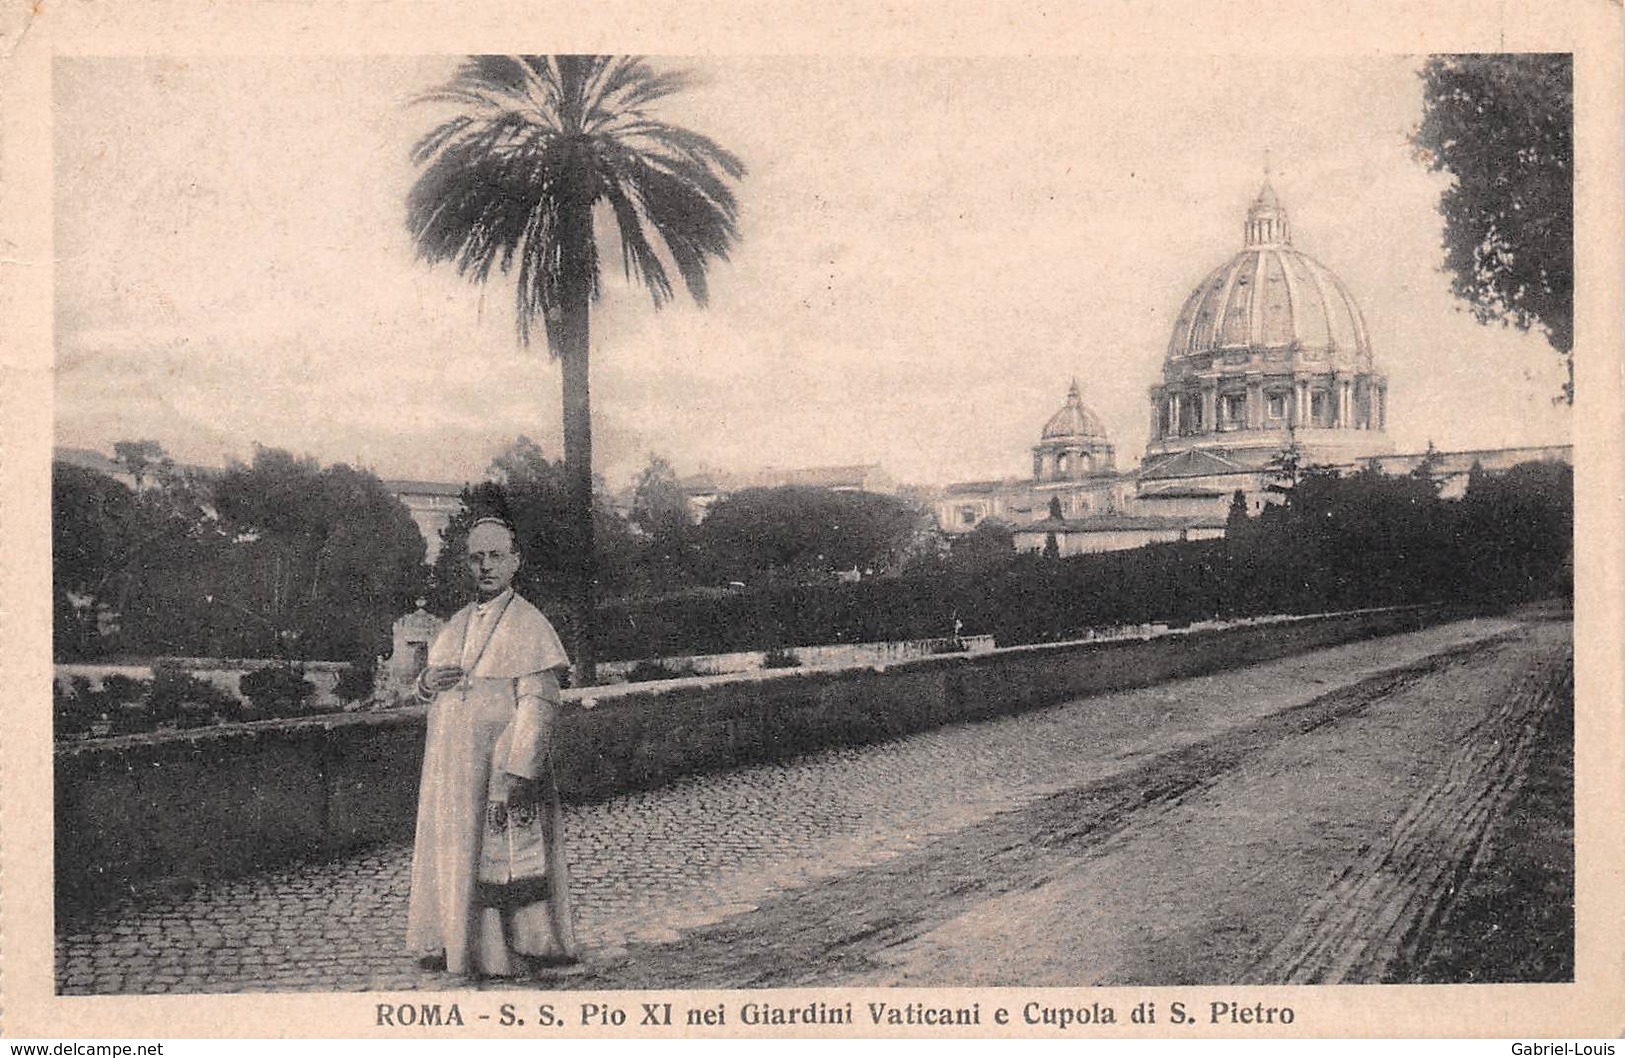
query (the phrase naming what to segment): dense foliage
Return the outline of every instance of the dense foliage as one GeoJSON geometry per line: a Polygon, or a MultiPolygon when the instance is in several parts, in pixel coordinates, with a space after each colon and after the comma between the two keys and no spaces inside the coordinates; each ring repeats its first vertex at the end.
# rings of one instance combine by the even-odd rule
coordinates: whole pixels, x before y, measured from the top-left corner
{"type": "Polygon", "coordinates": [[[316,689],[312,682],[292,667],[276,664],[247,672],[238,679],[239,696],[168,661],[155,664],[152,679],[140,679],[117,673],[105,675],[96,689],[85,676],[74,676],[65,685],[53,684],[53,714],[55,738],[68,739],[92,735],[114,735],[153,731],[166,727],[193,728],[215,723],[248,721],[300,715],[308,711],[308,704],[316,689]]]}
{"type": "Polygon", "coordinates": [[[1537,324],[1571,369],[1565,395],[1573,401],[1573,62],[1569,54],[1468,54],[1434,56],[1424,67],[1424,119],[1412,138],[1430,169],[1450,172],[1456,181],[1441,194],[1445,258],[1455,294],[1467,302],[1480,322],[1505,321],[1525,330],[1537,324]]]}
{"type": "MultiPolygon", "coordinates": [[[[464,559],[468,529],[478,518],[497,517],[513,526],[522,563],[514,581],[516,590],[547,613],[570,643],[573,564],[567,543],[573,518],[566,467],[560,462],[548,460],[539,445],[523,436],[493,460],[488,480],[462,490],[462,506],[442,533],[442,546],[432,570],[429,609],[448,616],[473,596],[473,581],[464,559]]],[[[597,594],[621,594],[638,588],[635,547],[630,528],[601,501],[594,501],[597,594]]]]}
{"type": "Polygon", "coordinates": [[[767,649],[784,644],[807,645],[951,636],[958,619],[965,635],[992,634],[1002,646],[1081,636],[1087,629],[1160,622],[1180,625],[1203,619],[1431,603],[1493,606],[1572,592],[1572,474],[1565,464],[1531,463],[1498,475],[1474,473],[1464,498],[1443,501],[1425,463],[1416,475],[1392,478],[1368,470],[1344,477],[1312,467],[1256,518],[1234,517],[1228,538],[1058,559],[997,549],[998,527],[965,549],[964,562],[915,567],[915,573],[848,584],[774,584],[743,590],[698,591],[605,607],[601,621],[605,658],[625,658],[767,649]]]}
{"type": "MultiPolygon", "coordinates": [[[[715,504],[701,524],[690,524],[666,492],[665,473],[657,461],[640,481],[641,535],[599,501],[595,509],[598,587],[599,597],[704,597],[733,585],[832,583],[842,571],[870,574],[899,569],[914,552],[925,515],[895,497],[795,487],[745,490],[715,504]]],[[[565,630],[573,619],[568,607],[570,566],[564,540],[570,517],[565,468],[523,436],[492,463],[490,480],[464,489],[463,506],[442,534],[443,545],[433,570],[430,608],[446,616],[470,599],[472,585],[462,557],[469,527],[477,519],[494,515],[514,526],[523,561],[514,585],[565,630]]]]}
{"type": "Polygon", "coordinates": [[[239,680],[240,693],[247,699],[253,708],[267,715],[284,715],[301,712],[316,690],[315,685],[291,666],[271,665],[247,672],[239,680]]]}
{"type": "Polygon", "coordinates": [[[53,564],[56,654],[64,659],[130,655],[253,657],[370,661],[375,653],[388,653],[390,624],[424,588],[423,539],[404,506],[371,474],[341,464],[324,468],[278,450],[259,449],[250,465],[236,464],[210,481],[173,473],[162,453],[141,448],[137,491],[103,474],[58,462],[53,467],[53,564]]]}
{"type": "Polygon", "coordinates": [[[698,570],[700,580],[752,583],[766,579],[789,579],[802,582],[838,571],[873,573],[900,566],[906,558],[920,516],[896,497],[862,492],[844,492],[802,487],[745,489],[715,504],[693,534],[695,552],[704,556],[705,568],[698,570]]]}
{"type": "MultiPolygon", "coordinates": [[[[1255,517],[1233,500],[1225,538],[1069,558],[1014,552],[1009,527],[990,522],[959,538],[944,556],[924,537],[921,511],[893,497],[803,489],[747,490],[717,504],[699,525],[668,516],[653,533],[638,531],[602,505],[598,508],[601,592],[619,599],[599,609],[604,658],[627,659],[990,633],[1004,645],[1068,638],[1108,626],[1436,602],[1494,606],[1571,591],[1572,477],[1564,464],[1530,463],[1496,475],[1474,469],[1462,499],[1442,500],[1430,457],[1408,476],[1389,477],[1368,469],[1345,476],[1301,464],[1290,453],[1281,459],[1270,503],[1255,517]]],[[[165,487],[161,471],[139,494],[102,475],[58,464],[54,488],[58,649],[67,658],[116,654],[355,658],[338,697],[352,700],[370,689],[371,653],[386,653],[388,625],[427,587],[436,611],[447,615],[470,597],[462,543],[472,520],[493,513],[515,524],[523,559],[517,586],[568,631],[568,565],[557,545],[570,519],[564,470],[523,437],[493,462],[493,480],[468,489],[426,585],[420,539],[405,512],[370,475],[263,451],[251,466],[233,466],[201,501],[194,483],[165,487]]],[[[72,728],[93,712],[114,714],[152,689],[122,687],[116,678],[99,695],[63,695],[62,721],[72,728]]],[[[222,702],[175,674],[157,700],[165,718],[188,722],[170,701],[217,713],[222,702]]],[[[300,709],[303,693],[256,675],[252,693],[264,699],[261,715],[300,709]]]]}

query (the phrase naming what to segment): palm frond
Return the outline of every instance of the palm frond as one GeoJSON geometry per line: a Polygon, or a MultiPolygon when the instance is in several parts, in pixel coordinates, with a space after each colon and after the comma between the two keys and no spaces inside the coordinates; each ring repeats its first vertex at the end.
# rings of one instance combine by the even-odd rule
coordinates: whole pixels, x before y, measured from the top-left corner
{"type": "Polygon", "coordinates": [[[654,305],[658,308],[671,298],[672,292],[671,282],[664,266],[646,235],[638,207],[620,181],[611,179],[604,183],[604,193],[615,215],[622,246],[623,269],[628,279],[638,279],[649,289],[654,305]]]}
{"type": "Polygon", "coordinates": [[[595,134],[612,135],[620,123],[643,118],[645,107],[690,86],[693,77],[685,70],[657,72],[642,57],[626,56],[603,60],[586,87],[587,96],[583,112],[584,130],[595,134]]]}
{"type": "Polygon", "coordinates": [[[703,306],[708,300],[707,267],[711,258],[726,260],[730,246],[737,237],[731,194],[726,195],[729,205],[724,207],[703,192],[695,182],[653,165],[642,165],[628,171],[627,177],[653,230],[663,242],[694,300],[703,306]]]}
{"type": "Polygon", "coordinates": [[[407,201],[407,222],[419,257],[430,263],[449,262],[465,278],[484,285],[494,271],[515,275],[516,321],[520,342],[530,344],[538,316],[544,321],[550,349],[559,354],[561,308],[599,295],[599,256],[591,230],[592,202],[607,201],[619,229],[623,272],[647,288],[657,308],[672,297],[673,284],[665,259],[675,266],[690,294],[703,305],[708,296],[706,269],[713,260],[725,259],[737,235],[738,206],[731,185],[746,172],[742,161],[706,136],[651,118],[644,108],[691,83],[686,72],[658,72],[639,56],[469,56],[447,83],[419,100],[458,108],[415,143],[410,156],[420,172],[407,201]]]}
{"type": "Polygon", "coordinates": [[[518,99],[526,97],[529,78],[528,57],[489,54],[471,56],[460,65],[453,83],[469,90],[518,99]]]}
{"type": "Polygon", "coordinates": [[[443,122],[417,141],[409,154],[414,165],[423,165],[453,140],[468,130],[477,120],[463,113],[443,122]]]}
{"type": "Polygon", "coordinates": [[[645,119],[616,129],[616,138],[630,145],[640,145],[645,152],[681,155],[700,165],[717,168],[732,179],[740,179],[746,172],[743,162],[736,156],[702,134],[663,122],[645,119]]]}

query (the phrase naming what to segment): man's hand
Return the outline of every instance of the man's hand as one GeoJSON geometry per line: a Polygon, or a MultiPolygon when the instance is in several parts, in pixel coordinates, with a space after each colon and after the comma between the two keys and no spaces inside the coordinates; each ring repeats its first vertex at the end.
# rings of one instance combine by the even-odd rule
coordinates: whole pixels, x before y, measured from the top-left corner
{"type": "Polygon", "coordinates": [[[437,694],[451,688],[463,679],[464,672],[458,665],[439,665],[426,668],[420,678],[420,684],[426,692],[437,694]]]}

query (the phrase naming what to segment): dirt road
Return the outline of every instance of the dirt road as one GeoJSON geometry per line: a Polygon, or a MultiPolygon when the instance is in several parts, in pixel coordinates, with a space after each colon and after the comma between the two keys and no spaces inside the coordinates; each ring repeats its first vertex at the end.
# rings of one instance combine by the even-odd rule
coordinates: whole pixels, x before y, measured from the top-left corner
{"type": "MultiPolygon", "coordinates": [[[[1234,725],[1193,731],[1181,742],[1159,721],[1156,741],[1135,741],[1132,726],[1103,734],[1114,766],[1094,769],[1093,778],[924,841],[919,847],[766,900],[755,908],[658,944],[632,944],[622,956],[561,982],[564,987],[786,987],[817,984],[918,986],[1372,982],[1395,979],[1427,957],[1431,938],[1488,849],[1522,783],[1541,724],[1571,695],[1572,627],[1568,622],[1531,620],[1438,642],[1434,651],[1369,675],[1305,656],[1296,698],[1273,686],[1239,694],[1234,673],[1221,686],[1237,698],[1234,725]],[[1332,688],[1316,697],[1301,693],[1303,685],[1324,680],[1332,688]]],[[[1183,681],[1179,694],[1201,697],[1203,681],[1183,681]]]]}

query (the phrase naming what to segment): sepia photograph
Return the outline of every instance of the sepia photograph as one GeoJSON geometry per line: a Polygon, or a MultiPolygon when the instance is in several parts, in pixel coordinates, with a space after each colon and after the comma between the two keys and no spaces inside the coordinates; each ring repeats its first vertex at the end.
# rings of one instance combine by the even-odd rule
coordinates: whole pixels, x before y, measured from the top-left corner
{"type": "MultiPolygon", "coordinates": [[[[43,1004],[78,997],[352,996],[355,1023],[312,1027],[318,1035],[539,1025],[592,1034],[970,1035],[1201,1031],[1338,1035],[1336,1015],[1302,1023],[1322,985],[1356,1006],[1379,985],[1596,987],[1581,878],[1587,848],[1618,868],[1618,834],[1586,846],[1576,702],[1578,651],[1616,667],[1615,598],[1618,511],[1589,544],[1575,468],[1616,465],[1618,329],[1577,318],[1577,99],[1589,98],[1573,48],[1218,50],[1184,45],[1098,54],[651,50],[71,49],[47,57],[50,280],[38,554],[49,556],[37,716],[43,863],[33,909],[48,931],[43,1004]]],[[[1581,725],[1618,735],[1618,700],[1580,695],[1581,725]]],[[[6,833],[7,900],[20,857],[6,833]]]]}

